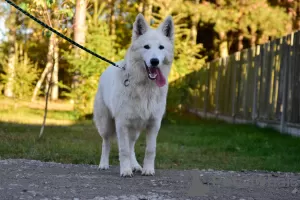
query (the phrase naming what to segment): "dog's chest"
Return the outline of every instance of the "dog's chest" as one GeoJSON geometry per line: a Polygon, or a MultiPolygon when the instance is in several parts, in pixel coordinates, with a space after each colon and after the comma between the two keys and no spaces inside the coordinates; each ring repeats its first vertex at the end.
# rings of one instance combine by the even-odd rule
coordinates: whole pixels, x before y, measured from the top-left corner
{"type": "Polygon", "coordinates": [[[164,96],[161,90],[160,89],[140,87],[135,87],[135,88],[131,90],[128,94],[128,100],[127,104],[131,114],[131,115],[127,117],[130,118],[134,120],[139,120],[146,123],[150,118],[155,118],[157,114],[159,114],[164,108],[163,100],[164,96]]]}

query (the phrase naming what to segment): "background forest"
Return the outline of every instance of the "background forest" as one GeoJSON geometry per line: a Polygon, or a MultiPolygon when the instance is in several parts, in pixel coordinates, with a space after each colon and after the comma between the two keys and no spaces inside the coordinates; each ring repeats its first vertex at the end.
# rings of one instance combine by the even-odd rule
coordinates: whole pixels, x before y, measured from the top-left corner
{"type": "MultiPolygon", "coordinates": [[[[168,15],[172,15],[176,26],[175,57],[169,81],[171,82],[202,67],[204,63],[220,57],[225,57],[234,52],[260,44],[300,29],[300,0],[193,0],[188,1],[182,0],[137,0],[133,1],[113,0],[14,0],[18,5],[57,30],[97,53],[113,61],[122,59],[130,43],[132,26],[137,13],[143,13],[147,21],[154,27],[158,25],[162,19],[168,15]]],[[[78,118],[91,113],[99,76],[106,68],[108,64],[77,48],[43,28],[38,24],[11,7],[4,1],[0,1],[0,95],[16,99],[22,99],[34,101],[40,98],[44,98],[49,85],[51,84],[50,97],[51,101],[68,100],[74,103],[74,115],[78,118]]]]}

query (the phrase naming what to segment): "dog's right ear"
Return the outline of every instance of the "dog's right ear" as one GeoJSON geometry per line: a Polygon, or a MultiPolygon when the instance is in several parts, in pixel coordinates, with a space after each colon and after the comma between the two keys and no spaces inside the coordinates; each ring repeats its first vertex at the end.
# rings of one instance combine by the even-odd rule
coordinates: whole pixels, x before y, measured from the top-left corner
{"type": "Polygon", "coordinates": [[[137,16],[135,21],[133,25],[132,40],[135,40],[142,35],[146,33],[149,28],[149,26],[146,21],[144,17],[140,12],[137,16]]]}

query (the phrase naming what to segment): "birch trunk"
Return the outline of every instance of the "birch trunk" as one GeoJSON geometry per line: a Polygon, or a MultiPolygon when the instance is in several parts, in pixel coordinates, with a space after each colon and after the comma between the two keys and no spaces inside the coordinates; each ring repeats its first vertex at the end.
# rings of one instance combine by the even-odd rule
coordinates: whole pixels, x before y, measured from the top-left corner
{"type": "MultiPolygon", "coordinates": [[[[85,41],[86,21],[86,9],[87,1],[85,0],[77,0],[76,3],[75,17],[74,26],[74,41],[82,45],[84,45],[85,41]]],[[[72,82],[72,88],[75,88],[79,83],[80,73],[79,71],[75,71],[72,82]]],[[[76,55],[79,56],[79,50],[80,49],[76,48],[76,55]]]]}
{"type": "Polygon", "coordinates": [[[13,97],[14,95],[13,88],[15,72],[15,60],[16,58],[15,53],[16,33],[16,17],[17,17],[16,13],[16,9],[13,7],[11,7],[11,10],[9,18],[9,32],[8,36],[9,50],[8,55],[8,68],[7,73],[8,79],[4,89],[4,95],[8,97],[13,97]]]}
{"type": "Polygon", "coordinates": [[[228,50],[228,43],[227,39],[226,34],[225,32],[220,32],[219,34],[221,42],[220,41],[219,49],[220,57],[222,57],[223,58],[228,56],[229,55],[228,50]]]}
{"type": "MultiPolygon", "coordinates": [[[[45,68],[40,78],[37,83],[35,88],[33,94],[31,101],[35,101],[38,94],[38,92],[41,88],[42,84],[45,79],[46,75],[48,77],[50,77],[51,68],[53,67],[54,49],[56,40],[56,36],[53,34],[51,34],[48,46],[47,61],[45,68]]],[[[46,92],[49,85],[50,79],[49,81],[49,78],[46,84],[46,92]]]]}

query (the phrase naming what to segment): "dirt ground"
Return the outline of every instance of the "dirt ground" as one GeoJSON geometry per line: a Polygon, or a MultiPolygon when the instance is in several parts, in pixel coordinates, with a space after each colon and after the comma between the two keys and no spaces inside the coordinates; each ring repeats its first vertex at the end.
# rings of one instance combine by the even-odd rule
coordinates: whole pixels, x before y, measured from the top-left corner
{"type": "Polygon", "coordinates": [[[156,175],[147,177],[142,176],[137,172],[133,178],[121,178],[119,175],[119,168],[113,165],[108,171],[98,171],[96,165],[82,165],[64,164],[17,159],[10,159],[6,160],[0,160],[0,200],[21,199],[70,199],[75,200],[84,199],[103,200],[110,199],[115,200],[119,199],[142,200],[159,199],[163,200],[172,199],[200,199],[206,200],[210,199],[239,200],[300,200],[300,173],[293,173],[246,171],[238,172],[228,171],[200,170],[156,170],[156,175]]]}

